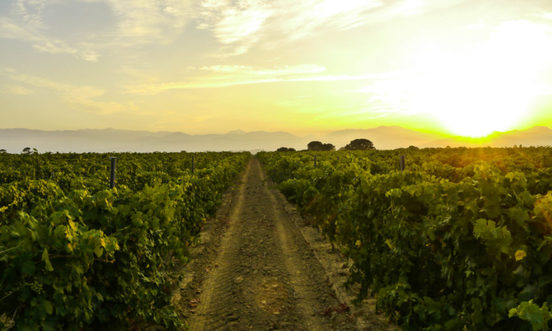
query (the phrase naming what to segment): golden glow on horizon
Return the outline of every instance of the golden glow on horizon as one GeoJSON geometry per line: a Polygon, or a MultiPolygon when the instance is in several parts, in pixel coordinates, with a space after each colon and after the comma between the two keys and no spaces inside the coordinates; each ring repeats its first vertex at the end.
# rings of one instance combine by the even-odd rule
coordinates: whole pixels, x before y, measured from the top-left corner
{"type": "Polygon", "coordinates": [[[301,135],[314,132],[396,126],[462,141],[483,137],[494,131],[520,130],[539,125],[552,127],[552,1],[537,0],[485,2],[478,0],[312,0],[300,1],[278,0],[195,0],[191,1],[157,0],[118,1],[114,0],[49,1],[45,0],[2,0],[0,6],[0,127],[53,130],[113,127],[119,129],[186,132],[192,134],[222,133],[239,129],[245,131],[283,131],[301,135]]]}
{"type": "Polygon", "coordinates": [[[551,59],[547,56],[552,50],[552,39],[542,27],[527,21],[513,21],[496,28],[490,39],[483,43],[462,48],[455,45],[440,48],[436,47],[415,52],[415,63],[412,68],[400,74],[398,78],[388,81],[385,88],[379,90],[383,98],[390,99],[393,106],[399,108],[405,108],[407,112],[414,114],[426,114],[435,119],[452,134],[469,137],[482,137],[496,131],[506,131],[515,128],[527,116],[531,104],[542,88],[539,84],[539,74],[552,63],[551,59]]]}

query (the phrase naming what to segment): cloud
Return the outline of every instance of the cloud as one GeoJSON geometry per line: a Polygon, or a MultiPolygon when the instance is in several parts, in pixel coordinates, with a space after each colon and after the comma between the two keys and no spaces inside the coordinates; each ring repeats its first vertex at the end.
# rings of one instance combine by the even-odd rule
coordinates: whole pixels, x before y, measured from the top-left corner
{"type": "Polygon", "coordinates": [[[246,53],[249,48],[259,40],[259,33],[266,21],[273,14],[273,7],[267,2],[256,0],[239,0],[235,2],[224,0],[220,1],[204,0],[201,3],[196,28],[203,30],[210,30],[218,41],[224,45],[228,45],[218,55],[223,54],[223,56],[234,56],[246,53]]]}
{"type": "Polygon", "coordinates": [[[314,82],[354,81],[384,79],[395,73],[373,73],[353,75],[314,75],[325,71],[325,68],[317,65],[300,65],[298,66],[290,66],[275,68],[255,68],[247,66],[213,66],[203,67],[199,69],[215,72],[215,75],[201,76],[187,81],[132,85],[126,87],[126,93],[133,94],[154,95],[165,91],[174,90],[217,88],[231,87],[233,86],[275,83],[314,82]]]}
{"type": "Polygon", "coordinates": [[[152,1],[150,0],[105,0],[118,18],[116,38],[122,45],[131,46],[138,44],[145,44],[155,42],[167,43],[173,41],[183,30],[193,15],[193,7],[191,1],[167,0],[152,1]]]}
{"type": "Polygon", "coordinates": [[[20,17],[22,22],[28,27],[37,29],[44,26],[42,16],[43,11],[47,4],[47,0],[16,0],[12,8],[13,15],[20,17]]]}
{"type": "Polygon", "coordinates": [[[202,3],[202,9],[200,13],[197,28],[211,30],[214,36],[221,44],[234,46],[227,53],[231,55],[239,55],[245,53],[251,46],[259,41],[264,36],[276,32],[287,35],[291,39],[298,39],[310,34],[317,28],[327,24],[343,29],[350,27],[358,23],[358,13],[380,6],[381,2],[376,0],[360,1],[316,0],[300,1],[280,0],[270,1],[248,0],[240,0],[236,2],[205,0],[202,3]]]}
{"type": "Polygon", "coordinates": [[[546,12],[542,11],[536,14],[535,13],[535,17],[540,18],[546,20],[552,20],[552,12],[546,12]]]}
{"type": "Polygon", "coordinates": [[[51,37],[48,24],[44,19],[44,13],[48,6],[64,4],[59,1],[33,0],[16,0],[13,4],[9,16],[0,17],[0,38],[19,40],[27,42],[40,52],[55,54],[69,54],[88,62],[96,62],[100,57],[101,53],[113,48],[128,47],[153,43],[169,43],[177,39],[188,22],[193,16],[191,1],[167,0],[78,0],[78,2],[105,2],[109,7],[117,19],[115,31],[104,35],[89,34],[84,36],[77,42],[69,42],[64,34],[51,37]]]}
{"type": "Polygon", "coordinates": [[[295,41],[327,31],[344,31],[364,25],[378,23],[399,17],[419,15],[435,9],[454,5],[464,0],[410,0],[394,1],[372,0],[307,0],[303,1],[287,0],[274,0],[270,1],[252,0],[225,1],[203,0],[201,4],[197,28],[212,31],[213,35],[223,46],[222,51],[226,56],[239,55],[246,53],[255,44],[261,42],[277,43],[295,41]]]}
{"type": "Polygon", "coordinates": [[[309,0],[300,2],[290,1],[281,1],[280,6],[277,11],[276,17],[269,28],[277,34],[281,33],[289,40],[298,40],[312,35],[325,29],[340,30],[347,30],[368,23],[366,19],[368,15],[378,8],[384,7],[384,2],[377,0],[353,0],[349,1],[329,0],[309,0]]]}
{"type": "MultiPolygon", "coordinates": [[[[37,76],[24,74],[18,72],[12,69],[7,69],[1,74],[16,82],[28,86],[50,90],[57,93],[63,102],[74,105],[78,105],[82,109],[99,114],[109,114],[126,111],[134,108],[130,105],[124,105],[118,102],[106,101],[100,101],[96,99],[105,96],[105,90],[90,86],[79,86],[57,82],[37,76]]],[[[29,89],[20,86],[19,91],[26,91],[29,89]]]]}
{"type": "Polygon", "coordinates": [[[185,28],[192,22],[197,29],[210,31],[220,47],[216,55],[221,58],[246,54],[255,44],[278,44],[282,42],[291,42],[328,31],[341,31],[402,16],[419,15],[432,9],[454,4],[463,0],[407,0],[395,1],[373,0],[306,0],[302,1],[288,0],[203,0],[197,2],[190,0],[77,0],[77,2],[101,2],[107,4],[116,19],[113,31],[101,35],[91,34],[84,36],[77,42],[71,42],[63,35],[49,36],[48,22],[44,22],[48,6],[65,4],[60,0],[14,0],[10,16],[1,18],[0,34],[4,38],[23,40],[31,43],[37,51],[55,54],[71,54],[83,60],[93,62],[98,61],[101,55],[113,49],[159,43],[168,44],[176,41],[182,34],[185,28]]]}
{"type": "Polygon", "coordinates": [[[237,73],[242,74],[259,76],[266,75],[278,75],[301,74],[306,74],[319,73],[324,71],[327,69],[322,66],[311,64],[301,64],[303,65],[285,66],[274,68],[256,68],[251,66],[237,65],[220,65],[204,66],[199,69],[219,73],[230,73],[235,74],[237,73]]]}
{"type": "Polygon", "coordinates": [[[270,10],[266,10],[261,7],[257,8],[251,8],[243,10],[228,9],[220,20],[216,24],[214,31],[217,39],[224,44],[230,44],[239,41],[250,39],[256,40],[255,34],[259,31],[266,19],[270,16],[271,12],[270,10]]]}
{"type": "Polygon", "coordinates": [[[62,40],[50,38],[30,27],[24,27],[6,18],[0,18],[0,38],[2,38],[30,42],[33,48],[40,52],[54,54],[68,54],[73,55],[83,60],[91,62],[95,62],[98,60],[99,54],[95,51],[86,47],[82,47],[80,48],[72,46],[62,40]]]}
{"type": "MultiPolygon", "coordinates": [[[[23,41],[31,43],[33,48],[43,53],[56,54],[68,54],[89,62],[97,62],[99,55],[90,44],[80,43],[76,45],[72,45],[60,38],[54,38],[47,36],[47,25],[43,19],[43,12],[48,4],[48,0],[18,0],[13,3],[10,17],[0,17],[0,38],[23,41]]],[[[56,2],[50,0],[50,4],[56,2]]]]}
{"type": "Polygon", "coordinates": [[[33,93],[33,91],[29,89],[19,85],[5,85],[2,89],[2,93],[6,94],[19,95],[29,95],[33,93]]]}
{"type": "Polygon", "coordinates": [[[308,77],[308,75],[319,74],[327,70],[324,66],[312,64],[302,64],[265,68],[242,65],[214,65],[197,67],[191,66],[187,68],[192,78],[188,81],[166,82],[160,82],[156,79],[152,80],[150,76],[135,73],[135,70],[126,71],[139,79],[148,81],[145,83],[126,86],[125,92],[131,94],[139,94],[150,95],[157,94],[164,91],[182,89],[216,88],[243,85],[248,85],[278,82],[285,82],[317,80],[332,80],[335,76],[313,77],[308,77]]]}

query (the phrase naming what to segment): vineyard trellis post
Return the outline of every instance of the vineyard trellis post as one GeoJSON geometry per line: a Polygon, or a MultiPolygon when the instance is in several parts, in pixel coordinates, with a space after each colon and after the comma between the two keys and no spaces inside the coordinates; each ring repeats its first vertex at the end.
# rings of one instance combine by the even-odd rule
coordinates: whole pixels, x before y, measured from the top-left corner
{"type": "Polygon", "coordinates": [[[196,156],[192,155],[191,164],[191,170],[192,174],[194,174],[195,166],[195,157],[196,156]]]}
{"type": "Polygon", "coordinates": [[[116,166],[116,162],[117,158],[115,157],[110,157],[111,164],[110,181],[110,188],[114,188],[115,186],[115,182],[116,166]]]}
{"type": "Polygon", "coordinates": [[[405,157],[406,156],[402,155],[400,157],[400,170],[403,171],[405,170],[405,157]]]}
{"type": "Polygon", "coordinates": [[[314,159],[314,166],[316,169],[317,165],[317,157],[315,154],[314,159]]]}

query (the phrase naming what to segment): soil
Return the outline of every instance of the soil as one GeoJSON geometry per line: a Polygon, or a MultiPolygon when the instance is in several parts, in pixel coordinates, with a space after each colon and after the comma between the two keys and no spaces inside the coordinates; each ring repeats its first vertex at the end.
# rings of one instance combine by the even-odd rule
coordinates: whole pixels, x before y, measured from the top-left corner
{"type": "Polygon", "coordinates": [[[216,217],[208,221],[201,235],[199,244],[191,249],[191,261],[182,272],[183,278],[173,297],[173,302],[178,308],[192,330],[355,330],[359,329],[386,330],[395,328],[379,315],[375,314],[372,303],[368,300],[361,308],[352,306],[351,302],[354,296],[340,285],[346,280],[348,261],[332,249],[316,230],[308,227],[295,210],[270,183],[266,178],[258,160],[253,158],[249,163],[238,185],[226,193],[216,217]]]}

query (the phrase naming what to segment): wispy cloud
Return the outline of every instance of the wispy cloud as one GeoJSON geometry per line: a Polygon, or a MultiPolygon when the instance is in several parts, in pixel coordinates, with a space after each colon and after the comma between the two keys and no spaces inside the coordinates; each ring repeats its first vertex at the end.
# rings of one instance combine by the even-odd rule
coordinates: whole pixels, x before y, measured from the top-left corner
{"type": "Polygon", "coordinates": [[[221,1],[203,0],[197,28],[210,30],[218,41],[224,45],[223,50],[228,50],[227,55],[240,55],[246,52],[255,44],[262,41],[277,42],[298,40],[326,31],[347,30],[368,24],[377,23],[404,16],[420,15],[435,8],[440,8],[456,4],[464,0],[409,0],[395,1],[373,0],[307,0],[303,1],[285,0],[262,1],[258,0],[221,1]]]}
{"type": "Polygon", "coordinates": [[[84,36],[77,42],[71,42],[62,35],[51,36],[44,14],[50,6],[64,4],[59,1],[35,0],[14,0],[9,16],[0,17],[0,37],[28,41],[39,51],[55,54],[71,54],[87,61],[97,61],[103,53],[115,48],[130,47],[155,43],[166,44],[176,41],[181,35],[188,24],[193,22],[195,28],[210,31],[220,46],[217,56],[222,57],[241,55],[247,52],[255,45],[261,43],[276,43],[294,41],[328,31],[346,30],[372,23],[380,22],[402,16],[419,15],[432,9],[454,4],[463,0],[407,0],[395,1],[373,0],[307,0],[303,1],[287,0],[203,0],[196,2],[189,0],[79,0],[76,2],[102,2],[106,4],[116,19],[112,32],[100,35],[91,33],[84,36]]]}
{"type": "Polygon", "coordinates": [[[14,22],[6,18],[0,18],[0,38],[3,38],[24,41],[31,43],[33,48],[34,48],[40,52],[54,54],[68,54],[73,55],[83,60],[91,62],[97,62],[99,55],[96,51],[81,44],[77,47],[69,45],[67,42],[59,39],[50,38],[40,32],[35,30],[31,27],[25,27],[14,22]]]}
{"type": "Polygon", "coordinates": [[[33,93],[33,91],[29,89],[19,85],[6,85],[2,87],[1,93],[7,94],[18,95],[29,95],[33,93]]]}
{"type": "Polygon", "coordinates": [[[42,17],[43,11],[47,4],[47,0],[16,0],[13,5],[12,9],[13,15],[20,17],[21,21],[28,27],[36,29],[44,27],[43,21],[42,17]]]}
{"type": "Polygon", "coordinates": [[[186,74],[190,79],[179,81],[163,81],[158,77],[140,71],[134,68],[125,67],[123,71],[125,75],[132,77],[134,82],[140,82],[136,83],[128,84],[125,89],[126,93],[135,94],[144,94],[153,95],[168,90],[183,89],[211,88],[244,85],[249,85],[273,82],[280,82],[291,81],[292,78],[298,81],[307,77],[320,74],[326,71],[326,67],[314,64],[309,64],[289,65],[270,67],[259,67],[246,65],[226,64],[223,65],[188,66],[186,69],[186,74]]]}
{"type": "Polygon", "coordinates": [[[541,11],[539,12],[534,14],[534,17],[547,20],[552,20],[552,12],[546,11],[541,11]]]}
{"type": "Polygon", "coordinates": [[[43,17],[44,11],[48,4],[48,0],[16,0],[11,9],[11,15],[7,17],[0,17],[0,38],[12,39],[27,42],[31,44],[33,48],[42,53],[59,54],[68,54],[89,62],[97,62],[99,55],[90,43],[80,42],[74,45],[63,40],[63,37],[52,37],[47,35],[47,25],[44,21],[43,17]]]}
{"type": "Polygon", "coordinates": [[[44,13],[48,6],[63,3],[58,1],[34,0],[16,0],[12,5],[9,16],[0,17],[0,38],[13,39],[28,42],[38,51],[53,54],[71,54],[85,61],[96,62],[100,57],[101,53],[116,47],[128,47],[153,43],[170,43],[177,38],[193,16],[192,1],[164,0],[155,1],[147,0],[77,0],[81,2],[105,2],[109,7],[116,18],[115,29],[109,33],[101,35],[91,33],[81,36],[82,39],[77,42],[72,42],[66,39],[64,35],[51,36],[48,22],[45,22],[44,13]]]}
{"type": "Polygon", "coordinates": [[[192,2],[187,0],[161,0],[157,1],[145,0],[105,0],[109,5],[118,20],[117,25],[117,31],[114,37],[118,42],[128,46],[156,42],[160,42],[164,43],[173,41],[182,31],[192,17],[194,12],[192,2]]]}
{"type": "Polygon", "coordinates": [[[220,88],[244,85],[249,85],[275,83],[316,82],[349,81],[355,81],[385,79],[395,74],[393,73],[372,73],[353,75],[317,75],[326,69],[323,67],[313,65],[302,65],[298,66],[291,66],[279,68],[257,69],[246,66],[214,66],[200,68],[204,70],[214,71],[216,74],[208,76],[198,77],[188,81],[170,82],[150,84],[143,84],[127,86],[126,92],[130,94],[139,94],[152,95],[171,90],[220,88]]]}
{"type": "Polygon", "coordinates": [[[317,28],[325,24],[329,24],[341,28],[348,28],[358,23],[358,15],[366,10],[372,9],[381,5],[381,2],[376,0],[360,1],[314,0],[302,1],[278,0],[274,1],[242,0],[236,2],[228,1],[203,0],[200,15],[198,28],[211,30],[216,39],[224,45],[232,45],[230,55],[239,55],[244,53],[254,44],[261,40],[263,36],[268,36],[275,33],[284,34],[290,39],[298,39],[310,34],[317,28]]]}
{"type": "Polygon", "coordinates": [[[301,64],[303,65],[285,66],[274,68],[256,68],[252,66],[238,65],[221,65],[203,66],[199,69],[206,71],[209,71],[219,73],[231,73],[233,74],[238,73],[244,75],[252,75],[256,76],[271,75],[280,75],[303,74],[307,74],[320,73],[326,70],[326,67],[312,64],[301,64]]]}
{"type": "Polygon", "coordinates": [[[304,38],[326,29],[341,30],[347,30],[368,23],[367,17],[377,9],[385,6],[383,2],[378,0],[370,0],[366,1],[362,0],[345,1],[333,0],[311,0],[302,2],[288,1],[281,1],[274,19],[269,29],[275,32],[275,34],[281,33],[287,39],[292,40],[296,40],[304,38]]]}
{"type": "Polygon", "coordinates": [[[83,109],[98,114],[110,114],[130,110],[132,109],[132,105],[124,105],[118,102],[110,101],[101,101],[96,99],[104,96],[106,91],[102,89],[91,86],[80,86],[52,81],[52,80],[33,75],[24,74],[12,69],[7,69],[0,74],[15,82],[28,87],[20,86],[16,88],[20,91],[27,91],[29,87],[46,89],[55,92],[61,99],[64,102],[71,105],[78,105],[79,109],[83,109]]]}
{"type": "Polygon", "coordinates": [[[225,0],[220,1],[214,0],[203,0],[200,5],[200,9],[197,21],[197,28],[203,30],[211,30],[214,36],[221,44],[226,45],[224,48],[224,55],[234,56],[243,54],[255,43],[259,40],[262,28],[266,21],[273,13],[273,6],[268,2],[256,0],[240,0],[236,2],[225,0]]]}

